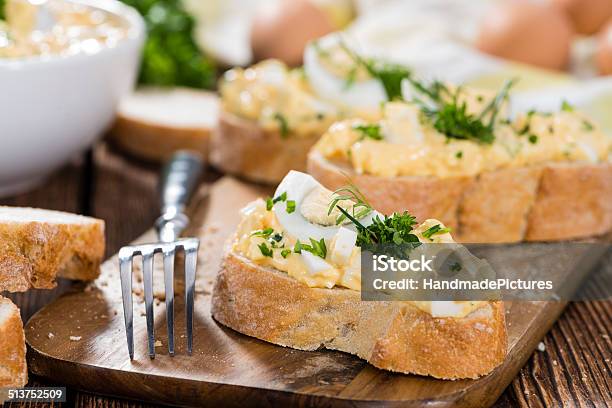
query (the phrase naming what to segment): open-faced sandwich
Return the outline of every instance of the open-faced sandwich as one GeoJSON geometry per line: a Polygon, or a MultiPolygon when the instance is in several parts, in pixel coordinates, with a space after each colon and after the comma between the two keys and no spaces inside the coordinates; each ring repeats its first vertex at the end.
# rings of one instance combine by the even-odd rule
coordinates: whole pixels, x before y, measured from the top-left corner
{"type": "Polygon", "coordinates": [[[487,374],[504,360],[507,348],[503,301],[361,301],[361,248],[373,240],[378,243],[425,242],[452,243],[450,232],[437,220],[427,220],[418,226],[413,217],[406,212],[385,216],[378,213],[361,200],[358,192],[350,189],[334,192],[325,188],[309,175],[292,170],[280,184],[273,198],[256,200],[243,208],[243,218],[229,246],[215,284],[212,301],[212,313],[217,321],[242,333],[276,344],[303,350],[326,348],[352,353],[383,369],[404,373],[413,373],[446,379],[473,378],[487,374]]]}
{"type": "Polygon", "coordinates": [[[436,218],[452,228],[458,240],[464,242],[507,242],[569,239],[604,234],[612,228],[612,186],[611,139],[586,117],[566,103],[555,113],[532,111],[515,115],[510,119],[506,112],[510,81],[497,95],[466,87],[455,87],[438,82],[424,83],[411,78],[404,82],[404,102],[386,103],[383,119],[376,121],[352,120],[337,123],[324,135],[309,154],[308,171],[325,186],[333,189],[345,184],[348,175],[374,207],[386,214],[406,209],[419,219],[436,218]]]}
{"type": "Polygon", "coordinates": [[[268,60],[246,69],[236,68],[227,72],[220,84],[221,106],[218,131],[212,136],[211,163],[222,170],[251,180],[277,184],[290,169],[305,170],[307,152],[333,122],[348,117],[358,117],[366,119],[376,119],[380,117],[380,104],[401,95],[401,81],[409,72],[403,67],[362,57],[356,53],[336,34],[312,43],[305,50],[303,68],[290,69],[280,61],[268,60]]]}

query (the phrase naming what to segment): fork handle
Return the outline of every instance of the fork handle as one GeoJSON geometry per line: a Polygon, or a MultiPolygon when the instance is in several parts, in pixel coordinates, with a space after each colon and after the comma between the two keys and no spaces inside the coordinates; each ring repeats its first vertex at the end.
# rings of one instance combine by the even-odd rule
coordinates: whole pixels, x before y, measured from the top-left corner
{"type": "Polygon", "coordinates": [[[196,187],[203,168],[203,161],[200,155],[194,152],[184,150],[176,152],[162,170],[160,189],[160,201],[163,218],[171,218],[177,215],[182,214],[188,201],[196,187]]]}

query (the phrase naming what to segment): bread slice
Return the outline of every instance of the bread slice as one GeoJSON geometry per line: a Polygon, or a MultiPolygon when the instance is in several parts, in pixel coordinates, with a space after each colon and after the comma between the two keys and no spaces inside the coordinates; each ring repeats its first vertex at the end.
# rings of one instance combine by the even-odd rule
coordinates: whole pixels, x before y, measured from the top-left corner
{"type": "Polygon", "coordinates": [[[442,179],[431,177],[381,177],[356,173],[346,164],[329,160],[313,149],[308,158],[308,172],[329,189],[334,189],[346,185],[348,177],[360,189],[374,207],[384,213],[407,210],[419,219],[436,218],[453,229],[453,235],[459,242],[505,242],[561,240],[603,235],[612,229],[612,163],[608,162],[596,164],[578,163],[551,163],[543,166],[500,169],[473,177],[454,177],[442,179]]]}
{"type": "Polygon", "coordinates": [[[134,156],[150,161],[158,162],[167,159],[173,152],[183,149],[198,151],[206,158],[208,155],[210,135],[217,124],[219,104],[218,97],[214,92],[182,88],[167,88],[145,87],[137,90],[131,95],[121,101],[118,110],[116,121],[110,132],[110,139],[118,148],[134,156]]]}
{"type": "Polygon", "coordinates": [[[435,318],[407,302],[361,301],[360,292],[342,288],[311,288],[282,272],[255,263],[230,251],[225,257],[214,287],[212,302],[212,314],[217,321],[237,331],[275,344],[303,350],[329,349],[342,351],[356,355],[379,368],[397,372],[427,375],[443,379],[475,378],[489,373],[504,360],[507,350],[504,308],[502,302],[490,302],[463,318],[435,318]]]}
{"type": "Polygon", "coordinates": [[[219,118],[219,125],[217,131],[213,134],[211,146],[210,161],[212,165],[224,172],[232,174],[248,180],[269,184],[276,184],[291,170],[305,171],[308,152],[318,139],[319,135],[302,136],[290,135],[282,136],[279,131],[271,131],[263,129],[254,121],[247,120],[229,112],[221,110],[219,118]]]}
{"type": "Polygon", "coordinates": [[[9,387],[24,387],[28,381],[26,361],[26,355],[25,336],[19,310],[10,300],[0,296],[0,388],[9,387]]]}
{"type": "Polygon", "coordinates": [[[104,222],[98,219],[56,211],[28,208],[0,206],[0,291],[20,292],[33,288],[54,288],[56,276],[79,280],[94,280],[99,274],[99,267],[105,251],[104,222]]]}

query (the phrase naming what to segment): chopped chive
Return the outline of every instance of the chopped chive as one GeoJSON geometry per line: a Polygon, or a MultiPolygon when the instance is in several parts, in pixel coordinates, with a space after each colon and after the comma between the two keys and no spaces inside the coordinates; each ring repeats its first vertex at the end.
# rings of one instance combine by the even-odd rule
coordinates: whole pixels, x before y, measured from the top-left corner
{"type": "Polygon", "coordinates": [[[281,112],[276,112],[274,115],[274,119],[278,122],[280,134],[282,138],[287,138],[289,134],[289,129],[288,122],[285,116],[280,113],[281,112]]]}
{"type": "Polygon", "coordinates": [[[258,247],[260,250],[263,256],[269,257],[273,257],[273,252],[270,248],[269,249],[265,243],[262,243],[258,245],[258,247]]]}
{"type": "Polygon", "coordinates": [[[296,202],[293,200],[287,200],[286,205],[286,210],[289,214],[294,212],[296,208],[296,202]]]}
{"type": "Polygon", "coordinates": [[[437,224],[433,226],[424,231],[422,234],[425,238],[427,238],[431,240],[433,235],[447,233],[451,231],[450,228],[442,228],[440,224],[437,224]]]}

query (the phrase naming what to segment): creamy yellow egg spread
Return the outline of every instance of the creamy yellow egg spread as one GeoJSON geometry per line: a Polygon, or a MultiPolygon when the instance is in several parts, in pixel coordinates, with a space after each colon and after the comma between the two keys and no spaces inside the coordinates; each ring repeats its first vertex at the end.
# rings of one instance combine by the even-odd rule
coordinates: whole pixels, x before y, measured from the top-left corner
{"type": "Polygon", "coordinates": [[[329,37],[319,41],[311,43],[305,51],[303,67],[291,69],[278,60],[267,60],[245,69],[237,68],[228,71],[220,83],[220,91],[223,109],[240,117],[257,122],[264,129],[279,130],[281,135],[312,136],[320,136],[336,121],[344,118],[355,117],[371,120],[379,119],[381,114],[380,103],[389,99],[380,80],[374,77],[373,73],[336,37],[329,37]]]}
{"type": "Polygon", "coordinates": [[[5,7],[5,13],[6,21],[0,21],[0,58],[21,58],[39,56],[76,54],[81,52],[92,53],[104,47],[113,46],[127,35],[128,29],[127,22],[121,18],[104,10],[73,2],[58,0],[37,1],[21,0],[7,0],[5,7]]]}
{"type": "MultiPolygon", "coordinates": [[[[242,211],[242,218],[233,243],[232,251],[241,255],[260,265],[265,265],[286,273],[293,278],[309,287],[318,288],[331,288],[338,287],[361,291],[361,249],[357,244],[357,233],[350,229],[346,220],[337,225],[339,210],[329,212],[330,203],[337,195],[321,186],[309,175],[291,171],[279,187],[276,196],[267,200],[259,199],[246,206],[242,211]],[[285,191],[284,188],[295,189],[285,191]]],[[[434,316],[445,316],[462,317],[481,306],[486,302],[422,301],[412,301],[414,305],[434,316]]],[[[454,243],[449,230],[439,221],[430,218],[412,229],[411,234],[417,235],[419,242],[438,243],[454,243]]],[[[358,213],[360,207],[349,200],[340,200],[341,207],[352,213],[358,213]]],[[[382,216],[374,212],[367,217],[382,216]]]]}
{"type": "Polygon", "coordinates": [[[235,68],[227,72],[220,84],[220,90],[223,109],[246,119],[257,122],[262,128],[270,130],[279,130],[283,136],[294,135],[301,136],[320,135],[335,121],[344,115],[332,105],[319,100],[312,92],[302,70],[298,69],[290,69],[282,62],[275,60],[268,60],[246,69],[235,68]]]}
{"type": "Polygon", "coordinates": [[[578,162],[595,163],[607,161],[612,150],[612,139],[587,117],[566,104],[560,112],[554,113],[530,112],[518,115],[512,120],[506,119],[504,102],[497,104],[496,117],[486,110],[494,100],[495,96],[472,89],[447,87],[452,95],[457,93],[458,99],[436,105],[421,101],[413,102],[392,102],[385,105],[383,118],[378,121],[348,120],[334,124],[313,148],[329,159],[344,161],[352,166],[356,172],[381,176],[434,176],[442,178],[456,176],[473,176],[483,172],[503,168],[536,165],[548,162],[578,162]]]}

